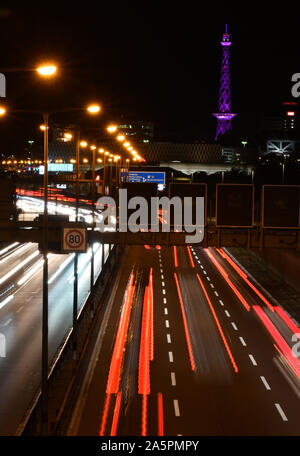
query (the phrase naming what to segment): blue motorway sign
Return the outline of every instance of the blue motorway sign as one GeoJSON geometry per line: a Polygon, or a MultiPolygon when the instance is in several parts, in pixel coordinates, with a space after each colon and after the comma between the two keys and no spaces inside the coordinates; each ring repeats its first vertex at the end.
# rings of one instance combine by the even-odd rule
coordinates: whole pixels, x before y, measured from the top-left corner
{"type": "MultiPolygon", "coordinates": [[[[147,172],[133,171],[129,171],[127,179],[128,179],[128,182],[136,182],[155,183],[163,185],[165,185],[165,172],[147,172]]],[[[121,176],[122,182],[124,179],[125,173],[123,172],[122,171],[121,176]]]]}

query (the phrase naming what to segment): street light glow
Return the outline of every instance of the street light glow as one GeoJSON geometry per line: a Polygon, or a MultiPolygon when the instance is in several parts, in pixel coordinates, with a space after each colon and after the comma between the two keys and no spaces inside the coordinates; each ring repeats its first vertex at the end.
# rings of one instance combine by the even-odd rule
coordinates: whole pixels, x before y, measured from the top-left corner
{"type": "Polygon", "coordinates": [[[0,116],[1,116],[5,115],[6,111],[7,110],[3,107],[0,107],[0,116]]]}
{"type": "Polygon", "coordinates": [[[115,125],[111,125],[107,127],[107,130],[109,133],[113,133],[117,131],[117,126],[115,125]]]}
{"type": "Polygon", "coordinates": [[[123,135],[118,135],[117,138],[118,141],[122,142],[125,138],[125,136],[123,135]]]}
{"type": "Polygon", "coordinates": [[[87,147],[88,143],[87,142],[83,140],[83,141],[80,142],[80,146],[84,148],[87,147]]]}
{"type": "Polygon", "coordinates": [[[96,114],[100,112],[101,108],[99,105],[95,104],[92,104],[87,107],[87,111],[92,114],[96,114]]]}
{"type": "Polygon", "coordinates": [[[40,75],[44,77],[48,77],[52,76],[56,73],[57,69],[58,68],[54,65],[47,64],[49,65],[43,65],[37,68],[36,70],[40,75]]]}

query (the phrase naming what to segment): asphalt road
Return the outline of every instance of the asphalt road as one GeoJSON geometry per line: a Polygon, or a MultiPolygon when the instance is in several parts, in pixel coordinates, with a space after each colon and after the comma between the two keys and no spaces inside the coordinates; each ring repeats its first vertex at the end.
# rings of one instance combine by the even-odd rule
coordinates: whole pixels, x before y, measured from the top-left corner
{"type": "Polygon", "coordinates": [[[249,284],[246,274],[234,267],[224,252],[210,249],[180,247],[156,248],[132,246],[126,248],[114,285],[107,299],[105,311],[80,383],[77,396],[66,433],[70,435],[237,435],[300,435],[299,388],[299,360],[291,355],[291,340],[295,327],[286,314],[280,314],[259,291],[249,284]]]}
{"type": "MultiPolygon", "coordinates": [[[[0,393],[0,435],[14,435],[21,420],[26,410],[40,386],[41,377],[42,305],[42,256],[39,252],[36,244],[30,243],[23,245],[17,244],[11,246],[6,252],[4,248],[0,251],[0,393]]],[[[49,364],[72,326],[73,286],[73,255],[59,255],[49,254],[49,364]]],[[[78,295],[79,311],[89,293],[90,285],[90,257],[89,253],[79,255],[79,280],[78,295]]],[[[101,270],[101,247],[94,245],[95,253],[95,279],[101,270]]],[[[108,246],[104,246],[105,259],[108,254],[108,246]]]]}

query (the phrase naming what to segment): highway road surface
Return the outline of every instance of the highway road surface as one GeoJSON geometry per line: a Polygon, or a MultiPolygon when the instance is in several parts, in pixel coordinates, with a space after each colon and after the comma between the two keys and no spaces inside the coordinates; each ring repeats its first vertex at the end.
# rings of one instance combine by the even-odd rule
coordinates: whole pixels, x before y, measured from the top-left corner
{"type": "MultiPolygon", "coordinates": [[[[14,435],[23,416],[39,387],[41,379],[42,303],[42,273],[43,259],[38,250],[37,244],[31,243],[22,244],[14,243],[0,249],[0,398],[0,435],[14,435]]],[[[72,326],[74,255],[49,254],[49,364],[72,326]]],[[[91,251],[84,254],[79,254],[78,267],[79,274],[78,297],[79,310],[85,301],[90,289],[90,265],[91,251]]],[[[100,244],[94,244],[95,260],[95,279],[101,270],[101,258],[102,250],[100,244]]],[[[108,254],[108,246],[104,247],[105,260],[108,254]]]]}
{"type": "Polygon", "coordinates": [[[192,247],[166,247],[133,246],[127,247],[112,289],[105,304],[105,311],[80,383],[74,407],[64,433],[68,435],[184,435],[260,435],[300,435],[300,410],[299,406],[300,388],[300,361],[293,355],[292,347],[299,328],[284,310],[270,301],[247,276],[223,249],[192,247]]]}

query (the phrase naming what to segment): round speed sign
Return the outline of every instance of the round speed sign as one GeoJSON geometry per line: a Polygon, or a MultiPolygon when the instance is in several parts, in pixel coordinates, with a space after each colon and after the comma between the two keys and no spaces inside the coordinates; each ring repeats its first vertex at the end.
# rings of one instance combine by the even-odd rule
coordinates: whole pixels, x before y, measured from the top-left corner
{"type": "Polygon", "coordinates": [[[86,230],[83,228],[64,228],[63,239],[63,250],[68,251],[85,251],[86,249],[86,230]]]}

